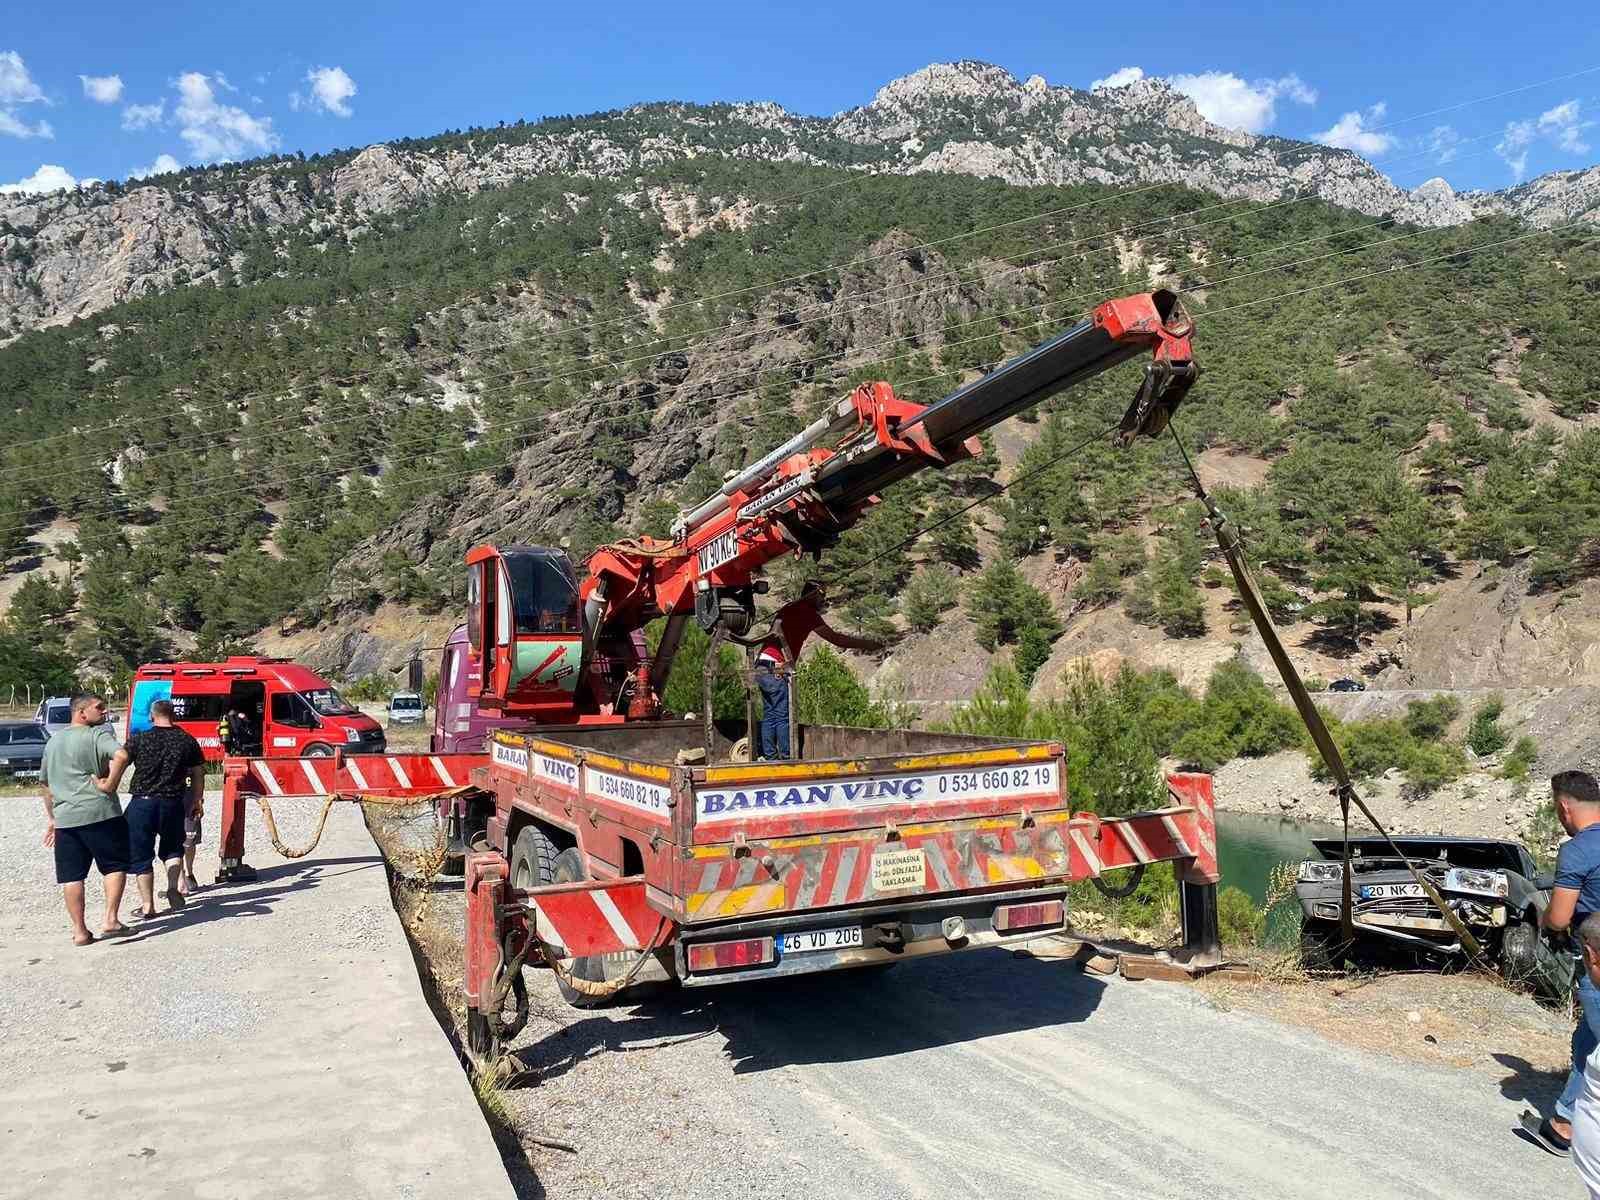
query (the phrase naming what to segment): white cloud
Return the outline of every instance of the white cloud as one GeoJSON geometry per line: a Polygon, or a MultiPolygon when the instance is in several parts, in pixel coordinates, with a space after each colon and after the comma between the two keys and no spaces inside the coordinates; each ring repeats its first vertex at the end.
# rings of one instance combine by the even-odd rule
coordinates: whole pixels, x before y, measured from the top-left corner
{"type": "Polygon", "coordinates": [[[180,127],[180,135],[189,146],[193,157],[202,161],[233,160],[251,151],[264,153],[276,148],[281,143],[269,117],[254,117],[238,107],[219,103],[211,79],[201,72],[187,72],[179,78],[176,85],[180,98],[173,114],[180,127]]]}
{"type": "Polygon", "coordinates": [[[1106,77],[1094,80],[1091,84],[1091,90],[1122,87],[1145,78],[1145,73],[1142,68],[1135,66],[1126,66],[1115,71],[1106,77]]]}
{"type": "Polygon", "coordinates": [[[14,51],[0,52],[0,105],[20,104],[44,101],[46,97],[29,73],[20,55],[14,51]]]}
{"type": "Polygon", "coordinates": [[[161,100],[151,104],[131,104],[123,108],[121,127],[127,131],[139,131],[159,125],[163,122],[165,115],[165,101],[161,100]]]}
{"type": "Polygon", "coordinates": [[[12,184],[0,185],[0,194],[40,194],[77,187],[79,181],[61,166],[53,164],[42,164],[32,175],[12,184]]]}
{"type": "Polygon", "coordinates": [[[114,74],[102,77],[79,75],[84,94],[88,99],[101,104],[115,104],[122,98],[124,84],[119,75],[114,74]]]}
{"type": "Polygon", "coordinates": [[[51,138],[55,135],[49,123],[42,119],[31,126],[16,113],[15,106],[39,102],[49,104],[48,99],[32,78],[21,56],[15,51],[0,52],[0,134],[21,138],[51,138]]]}
{"type": "Polygon", "coordinates": [[[1456,157],[1457,147],[1461,140],[1460,134],[1450,125],[1444,124],[1435,127],[1428,135],[1426,141],[1426,150],[1434,159],[1436,163],[1441,165],[1449,163],[1456,157]]]}
{"type": "Polygon", "coordinates": [[[292,92],[288,99],[292,110],[320,111],[347,118],[354,114],[348,102],[357,92],[357,84],[340,66],[315,68],[307,73],[305,80],[309,87],[308,93],[292,92]]]}
{"type": "Polygon", "coordinates": [[[131,180],[175,172],[182,169],[182,164],[172,154],[162,153],[149,165],[142,167],[130,169],[127,176],[131,180]]]}
{"type": "Polygon", "coordinates": [[[1201,115],[1215,124],[1257,134],[1269,128],[1275,119],[1277,101],[1285,99],[1304,104],[1315,104],[1318,94],[1293,73],[1276,80],[1259,80],[1248,82],[1231,73],[1211,71],[1193,75],[1172,76],[1170,82],[1175,89],[1192,99],[1201,115]]]}
{"type": "Polygon", "coordinates": [[[1386,111],[1386,103],[1378,102],[1364,114],[1358,111],[1346,112],[1331,128],[1315,135],[1315,140],[1329,146],[1351,150],[1368,157],[1384,154],[1396,144],[1395,138],[1378,130],[1386,111]]]}
{"type": "Polygon", "coordinates": [[[35,125],[30,126],[9,110],[0,109],[0,134],[23,138],[31,138],[36,137],[48,139],[53,138],[54,132],[50,124],[42,120],[35,125]]]}
{"type": "Polygon", "coordinates": [[[1552,142],[1561,150],[1574,154],[1586,154],[1590,147],[1583,137],[1583,131],[1592,127],[1596,122],[1582,120],[1580,100],[1572,99],[1551,108],[1537,118],[1508,123],[1495,151],[1511,169],[1515,180],[1519,182],[1526,176],[1530,149],[1535,142],[1542,139],[1552,142]]]}
{"type": "Polygon", "coordinates": [[[1575,154],[1587,153],[1590,147],[1581,137],[1582,131],[1592,126],[1594,121],[1582,121],[1580,117],[1580,102],[1574,99],[1564,102],[1541,115],[1538,121],[1538,131],[1555,140],[1559,148],[1575,154]]]}

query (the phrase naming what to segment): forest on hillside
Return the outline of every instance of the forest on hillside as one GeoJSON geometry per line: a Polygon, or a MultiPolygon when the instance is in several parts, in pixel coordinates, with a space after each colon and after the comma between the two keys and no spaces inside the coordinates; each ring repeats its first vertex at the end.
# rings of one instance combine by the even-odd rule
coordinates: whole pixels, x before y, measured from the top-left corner
{"type": "MultiPolygon", "coordinates": [[[[1538,235],[1505,218],[1427,232],[1344,212],[1309,198],[1253,205],[1185,189],[1023,188],[959,176],[865,177],[786,164],[693,160],[633,182],[546,177],[364,220],[247,235],[235,249],[238,281],[143,298],[0,346],[0,549],[13,572],[53,555],[65,568],[31,575],[14,597],[0,638],[0,686],[87,671],[112,678],[178,647],[219,654],[285,617],[311,623],[393,599],[436,612],[456,604],[462,513],[492,524],[506,487],[525,470],[560,477],[558,516],[534,528],[508,523],[498,536],[587,548],[626,532],[664,532],[672,514],[864,379],[885,378],[923,402],[1067,326],[1104,297],[1149,288],[1153,272],[1187,297],[1205,375],[1176,422],[1192,452],[1223,445],[1271,462],[1262,486],[1218,497],[1244,530],[1275,612],[1314,617],[1333,646],[1352,643],[1386,605],[1416,605],[1457,561],[1528,562],[1536,587],[1568,588],[1600,565],[1600,434],[1577,423],[1597,405],[1585,372],[1600,347],[1593,311],[1600,261],[1593,238],[1564,229],[1538,235]],[[419,555],[396,544],[390,532],[419,513],[445,513],[419,555]],[[677,216],[692,196],[698,213],[727,213],[686,237],[677,216]],[[650,446],[687,427],[689,451],[663,463],[650,446]],[[40,535],[61,517],[77,523],[76,536],[46,545],[40,535]]],[[[1023,416],[1033,435],[1002,495],[996,453],[894,488],[823,564],[779,571],[780,592],[809,571],[826,574],[849,624],[890,640],[966,608],[987,645],[1011,645],[1025,679],[1061,628],[1051,604],[1016,568],[1028,555],[1070,555],[1088,564],[1078,594],[1181,637],[1204,632],[1198,587],[1214,569],[1170,441],[1114,449],[1105,438],[1065,454],[1116,421],[1138,381],[1130,365],[1023,416]]]]}

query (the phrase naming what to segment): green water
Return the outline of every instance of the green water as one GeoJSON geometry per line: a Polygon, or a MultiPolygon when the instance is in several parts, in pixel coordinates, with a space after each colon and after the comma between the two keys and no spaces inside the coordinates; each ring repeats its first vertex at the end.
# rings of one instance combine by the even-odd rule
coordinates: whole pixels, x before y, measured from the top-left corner
{"type": "Polygon", "coordinates": [[[1313,855],[1310,838],[1341,835],[1339,826],[1297,822],[1275,817],[1218,813],[1218,855],[1222,884],[1242,887],[1258,905],[1265,901],[1270,873],[1278,863],[1299,861],[1313,855]]]}

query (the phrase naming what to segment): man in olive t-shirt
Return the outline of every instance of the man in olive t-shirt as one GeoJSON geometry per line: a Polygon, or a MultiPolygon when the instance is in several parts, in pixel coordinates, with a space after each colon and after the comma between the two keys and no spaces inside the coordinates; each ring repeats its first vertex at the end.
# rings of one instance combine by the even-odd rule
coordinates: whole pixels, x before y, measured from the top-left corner
{"type": "Polygon", "coordinates": [[[108,723],[106,701],[97,696],[79,696],[72,703],[71,724],[47,742],[42,765],[43,796],[47,821],[43,844],[54,849],[57,876],[74,930],[74,944],[84,946],[96,940],[85,923],[85,881],[92,861],[103,877],[105,896],[104,936],[129,932],[118,917],[129,858],[128,826],[114,791],[104,793],[98,786],[119,746],[115,733],[108,723]]]}

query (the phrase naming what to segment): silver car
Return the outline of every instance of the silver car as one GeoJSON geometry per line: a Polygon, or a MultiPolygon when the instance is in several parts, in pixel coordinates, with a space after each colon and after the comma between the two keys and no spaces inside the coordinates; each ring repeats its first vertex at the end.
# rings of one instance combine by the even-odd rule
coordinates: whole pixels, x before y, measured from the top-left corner
{"type": "Polygon", "coordinates": [[[39,778],[43,753],[49,735],[43,726],[34,721],[0,720],[0,778],[20,780],[35,780],[39,778]]]}
{"type": "Polygon", "coordinates": [[[403,692],[393,694],[390,698],[386,709],[388,726],[420,724],[424,721],[425,709],[422,697],[418,693],[403,692]]]}

